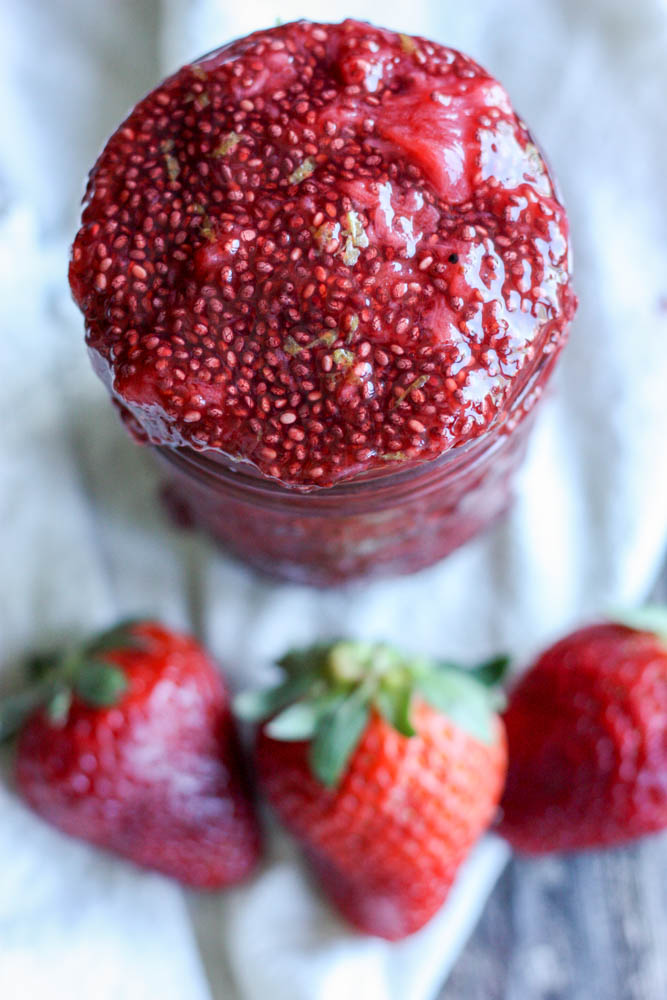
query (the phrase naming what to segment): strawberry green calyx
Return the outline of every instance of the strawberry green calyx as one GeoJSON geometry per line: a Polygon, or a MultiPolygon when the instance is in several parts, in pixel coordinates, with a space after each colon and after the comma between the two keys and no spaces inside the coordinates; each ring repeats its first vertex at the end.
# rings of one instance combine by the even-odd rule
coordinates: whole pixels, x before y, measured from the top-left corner
{"type": "Polygon", "coordinates": [[[635,609],[625,609],[613,611],[609,616],[611,621],[623,625],[636,631],[652,633],[658,637],[667,646],[667,606],[661,605],[646,605],[635,609]]]}
{"type": "Polygon", "coordinates": [[[90,707],[107,708],[116,704],[127,689],[127,678],[122,668],[107,658],[107,654],[114,650],[141,648],[143,640],[134,630],[135,621],[126,621],[106,630],[85,643],[59,652],[35,655],[26,662],[26,670],[29,680],[29,686],[0,702],[0,742],[9,738],[17,732],[29,715],[39,708],[43,708],[53,725],[65,725],[74,695],[90,707]]]}
{"type": "Polygon", "coordinates": [[[339,640],[289,652],[278,662],[287,678],[272,689],[245,692],[235,699],[235,712],[244,719],[257,722],[267,720],[265,731],[273,739],[284,741],[308,741],[311,771],[325,785],[333,788],[337,785],[366,728],[372,709],[380,714],[390,725],[408,739],[416,735],[411,716],[413,700],[417,696],[481,742],[491,744],[494,738],[493,718],[503,703],[497,686],[508,667],[508,657],[498,657],[468,671],[451,662],[409,655],[387,644],[348,640],[339,640]]]}

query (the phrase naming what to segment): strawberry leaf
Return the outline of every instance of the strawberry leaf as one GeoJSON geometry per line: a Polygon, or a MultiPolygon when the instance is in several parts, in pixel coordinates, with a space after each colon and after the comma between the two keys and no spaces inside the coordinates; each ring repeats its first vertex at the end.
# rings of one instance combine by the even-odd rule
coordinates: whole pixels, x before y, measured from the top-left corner
{"type": "Polygon", "coordinates": [[[380,686],[374,697],[374,704],[388,723],[400,733],[408,738],[414,736],[416,732],[410,718],[412,691],[410,686],[407,684],[396,688],[380,686]]]}
{"type": "Polygon", "coordinates": [[[83,656],[94,656],[98,654],[115,650],[131,648],[139,649],[145,647],[145,639],[134,632],[135,626],[141,623],[142,619],[125,619],[94,637],[83,647],[83,656]]]}
{"type": "Polygon", "coordinates": [[[321,673],[325,670],[330,652],[336,641],[332,640],[316,643],[308,647],[290,650],[276,662],[287,674],[293,677],[307,673],[311,676],[315,673],[321,673]]]}
{"type": "Polygon", "coordinates": [[[637,631],[653,633],[667,643],[667,607],[658,605],[647,605],[641,608],[614,611],[609,616],[612,621],[637,631]]]}
{"type": "Polygon", "coordinates": [[[30,715],[38,708],[47,701],[53,692],[53,684],[45,682],[26,689],[3,699],[0,705],[0,743],[15,735],[30,715]]]}
{"type": "Polygon", "coordinates": [[[90,660],[84,662],[77,671],[74,680],[74,689],[83,702],[93,707],[110,707],[118,702],[122,694],[126,691],[128,684],[124,671],[116,666],[101,660],[90,660]]]}
{"type": "Polygon", "coordinates": [[[50,721],[57,726],[61,726],[65,724],[67,720],[72,701],[72,691],[70,687],[66,686],[57,686],[47,703],[46,708],[46,713],[50,721]]]}
{"type": "Polygon", "coordinates": [[[343,700],[343,693],[329,692],[311,696],[295,702],[285,708],[270,720],[266,726],[266,732],[271,738],[283,741],[298,741],[309,740],[314,736],[320,721],[326,713],[331,711],[343,700]]]}
{"type": "Polygon", "coordinates": [[[302,700],[289,705],[276,715],[266,726],[266,732],[271,738],[284,741],[300,741],[312,739],[325,709],[324,705],[314,700],[302,700]]]}
{"type": "Polygon", "coordinates": [[[298,698],[306,692],[313,682],[313,672],[309,672],[289,677],[285,682],[275,687],[241,692],[234,700],[233,705],[235,714],[241,719],[251,722],[260,722],[270,717],[292,701],[298,698]]]}
{"type": "Polygon", "coordinates": [[[486,687],[493,687],[498,685],[502,682],[506,675],[511,661],[509,655],[499,655],[483,662],[470,669],[469,674],[486,687]]]}
{"type": "Polygon", "coordinates": [[[332,709],[324,714],[318,725],[310,747],[310,765],[314,774],[326,787],[333,788],[337,785],[347,765],[359,742],[368,722],[370,711],[368,694],[362,687],[343,699],[332,709]]]}
{"type": "Polygon", "coordinates": [[[477,739],[488,744],[493,742],[492,720],[494,715],[489,694],[485,688],[475,680],[460,671],[441,669],[427,672],[417,678],[415,686],[425,701],[461,728],[477,739]]]}
{"type": "Polygon", "coordinates": [[[51,673],[61,660],[61,654],[54,652],[42,652],[31,655],[25,662],[25,668],[26,674],[30,682],[41,681],[51,673]]]}

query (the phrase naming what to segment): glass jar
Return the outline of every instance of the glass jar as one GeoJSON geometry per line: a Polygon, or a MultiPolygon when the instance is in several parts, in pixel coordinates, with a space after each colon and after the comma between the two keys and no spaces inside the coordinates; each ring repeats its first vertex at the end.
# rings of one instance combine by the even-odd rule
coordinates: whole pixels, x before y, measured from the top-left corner
{"type": "Polygon", "coordinates": [[[155,447],[165,477],[164,500],[179,523],[204,529],[233,554],[265,573],[281,579],[318,586],[329,586],[356,579],[368,579],[410,573],[437,562],[495,521],[510,506],[514,474],[523,457],[532,420],[532,409],[556,357],[544,355],[507,417],[480,437],[451,450],[435,460],[385,472],[366,475],[334,486],[303,493],[262,476],[247,463],[234,463],[213,452],[199,452],[186,448],[155,447]]]}

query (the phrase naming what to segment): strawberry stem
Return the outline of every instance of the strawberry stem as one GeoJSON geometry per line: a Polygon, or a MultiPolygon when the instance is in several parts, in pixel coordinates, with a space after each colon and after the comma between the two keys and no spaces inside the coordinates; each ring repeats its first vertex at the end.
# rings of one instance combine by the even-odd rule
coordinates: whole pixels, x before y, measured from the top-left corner
{"type": "Polygon", "coordinates": [[[6,697],[0,704],[0,743],[8,740],[16,734],[30,714],[47,702],[54,693],[55,689],[54,679],[49,678],[35,684],[28,688],[13,695],[6,697]]]}

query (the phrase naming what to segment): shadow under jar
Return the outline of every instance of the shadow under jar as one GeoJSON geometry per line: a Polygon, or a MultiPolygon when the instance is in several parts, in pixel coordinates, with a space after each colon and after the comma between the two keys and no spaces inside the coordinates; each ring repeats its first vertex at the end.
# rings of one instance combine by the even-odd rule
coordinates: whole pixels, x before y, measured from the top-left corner
{"type": "Polygon", "coordinates": [[[234,462],[212,451],[200,452],[187,448],[155,447],[165,480],[163,498],[177,522],[205,530],[228,551],[263,572],[283,580],[324,587],[352,581],[407,574],[432,565],[492,524],[511,505],[514,475],[523,458],[533,420],[533,408],[555,362],[556,352],[542,357],[523,392],[502,420],[481,436],[449,451],[437,459],[385,472],[364,475],[338,485],[303,492],[267,478],[245,462],[234,462]]]}

